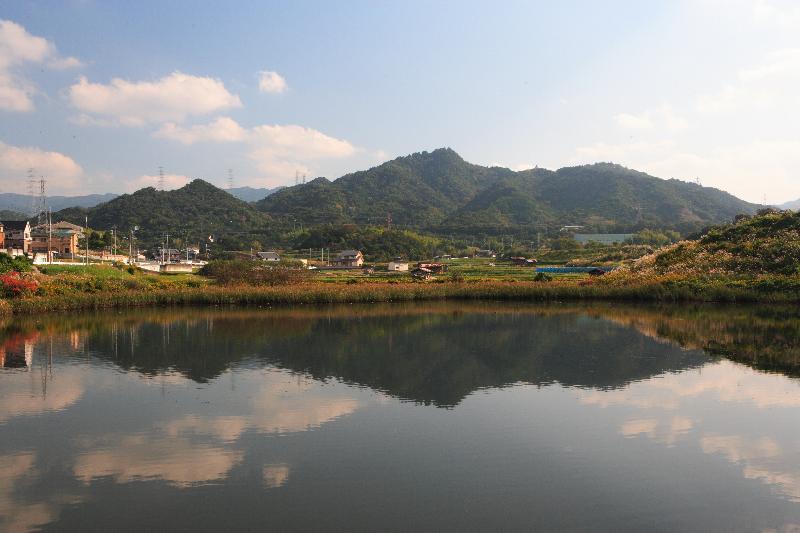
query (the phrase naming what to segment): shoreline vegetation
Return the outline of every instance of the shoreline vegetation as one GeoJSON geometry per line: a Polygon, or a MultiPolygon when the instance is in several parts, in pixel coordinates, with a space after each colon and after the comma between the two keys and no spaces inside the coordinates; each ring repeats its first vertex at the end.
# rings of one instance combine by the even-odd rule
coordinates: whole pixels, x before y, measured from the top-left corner
{"type": "Polygon", "coordinates": [[[103,289],[82,292],[70,291],[53,295],[36,295],[0,300],[0,314],[33,314],[41,312],[155,306],[277,306],[286,305],[379,303],[446,300],[531,301],[709,302],[724,303],[800,303],[800,278],[765,277],[748,279],[678,279],[674,278],[628,284],[602,280],[513,281],[377,282],[339,283],[305,282],[274,286],[226,285],[205,284],[196,286],[180,282],[173,282],[146,290],[136,289],[121,290],[103,289]]]}
{"type": "Polygon", "coordinates": [[[447,271],[430,280],[413,281],[408,274],[356,270],[336,273],[306,270],[289,261],[272,266],[253,260],[212,260],[200,273],[165,276],[122,265],[71,267],[44,265],[35,270],[26,260],[0,257],[0,282],[5,298],[0,299],[0,314],[23,314],[84,309],[182,305],[205,306],[235,305],[264,306],[341,303],[346,304],[443,300],[578,301],[765,303],[800,303],[800,213],[766,210],[755,217],[741,216],[732,224],[711,229],[696,240],[682,241],[621,265],[606,275],[550,275],[490,259],[452,260],[447,271]]]}

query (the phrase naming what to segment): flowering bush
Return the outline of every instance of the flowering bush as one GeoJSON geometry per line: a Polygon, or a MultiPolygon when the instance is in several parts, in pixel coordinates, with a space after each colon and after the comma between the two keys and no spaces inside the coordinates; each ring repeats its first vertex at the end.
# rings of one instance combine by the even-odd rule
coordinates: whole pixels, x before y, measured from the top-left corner
{"type": "Polygon", "coordinates": [[[15,297],[23,295],[32,294],[38,287],[38,283],[34,280],[23,278],[18,271],[11,271],[4,274],[0,275],[0,285],[2,288],[4,296],[9,297],[15,297]]]}

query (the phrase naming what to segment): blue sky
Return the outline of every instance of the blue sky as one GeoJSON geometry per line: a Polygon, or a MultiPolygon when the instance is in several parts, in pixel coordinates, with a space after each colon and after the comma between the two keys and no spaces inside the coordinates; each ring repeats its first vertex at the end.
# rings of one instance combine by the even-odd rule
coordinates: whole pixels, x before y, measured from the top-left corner
{"type": "Polygon", "coordinates": [[[236,185],[269,186],[292,183],[296,173],[334,177],[410,153],[449,145],[469,161],[521,169],[536,165],[552,168],[597,161],[613,161],[663,177],[676,177],[722,188],[751,201],[779,202],[800,197],[800,132],[800,5],[784,0],[708,0],[572,2],[234,2],[63,2],[1,2],[0,10],[0,191],[24,192],[27,167],[47,177],[50,193],[125,192],[156,183],[157,168],[163,165],[171,187],[197,177],[225,186],[227,169],[233,169],[236,185]]]}

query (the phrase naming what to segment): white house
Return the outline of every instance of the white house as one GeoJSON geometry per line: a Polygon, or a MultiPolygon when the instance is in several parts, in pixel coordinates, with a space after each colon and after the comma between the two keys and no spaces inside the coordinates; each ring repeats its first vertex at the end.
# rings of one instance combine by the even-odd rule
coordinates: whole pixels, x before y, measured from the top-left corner
{"type": "Polygon", "coordinates": [[[396,271],[405,272],[409,270],[409,263],[398,259],[396,259],[388,263],[388,268],[387,266],[388,271],[396,271]]]}
{"type": "Polygon", "coordinates": [[[280,261],[280,257],[278,253],[274,251],[268,251],[264,252],[257,252],[258,257],[262,260],[272,262],[276,262],[280,261]]]}

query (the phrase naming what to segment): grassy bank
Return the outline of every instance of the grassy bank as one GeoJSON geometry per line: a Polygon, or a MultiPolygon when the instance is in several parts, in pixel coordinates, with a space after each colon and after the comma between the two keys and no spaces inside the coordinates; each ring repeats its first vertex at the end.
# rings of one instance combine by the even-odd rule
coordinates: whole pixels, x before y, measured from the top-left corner
{"type": "Polygon", "coordinates": [[[47,311],[147,306],[188,305],[206,306],[213,305],[255,305],[259,306],[331,303],[363,303],[438,300],[506,300],[529,301],[583,300],[658,301],[666,302],[687,301],[722,302],[800,302],[800,282],[795,280],[787,287],[758,283],[731,283],[685,280],[681,282],[671,280],[667,282],[656,281],[629,285],[564,281],[553,282],[393,283],[376,283],[340,284],[311,282],[282,286],[227,286],[207,285],[192,287],[177,283],[157,290],[130,290],[79,292],[26,297],[0,301],[0,313],[38,313],[47,311]]]}

